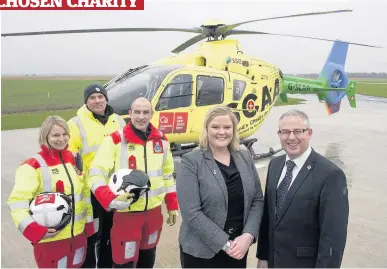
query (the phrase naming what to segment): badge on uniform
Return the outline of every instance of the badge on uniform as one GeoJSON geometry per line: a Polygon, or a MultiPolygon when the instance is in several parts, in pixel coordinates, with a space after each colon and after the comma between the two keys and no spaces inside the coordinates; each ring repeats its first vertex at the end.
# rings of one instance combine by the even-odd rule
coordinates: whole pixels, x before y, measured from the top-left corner
{"type": "Polygon", "coordinates": [[[128,160],[128,165],[129,169],[133,169],[132,170],[136,169],[136,157],[133,155],[131,155],[128,160]]]}
{"type": "Polygon", "coordinates": [[[154,153],[163,153],[163,149],[161,140],[153,140],[153,147],[154,153]]]}
{"type": "Polygon", "coordinates": [[[134,144],[128,144],[128,147],[127,147],[129,151],[134,151],[135,149],[135,148],[134,144]]]}

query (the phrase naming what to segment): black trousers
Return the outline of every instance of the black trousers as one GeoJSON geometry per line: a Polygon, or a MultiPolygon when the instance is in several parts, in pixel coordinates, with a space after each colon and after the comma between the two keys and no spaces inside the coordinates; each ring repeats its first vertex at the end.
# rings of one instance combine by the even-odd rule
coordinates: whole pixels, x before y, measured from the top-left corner
{"type": "Polygon", "coordinates": [[[208,259],[198,258],[183,252],[180,245],[180,253],[181,267],[184,268],[247,268],[247,254],[240,260],[234,259],[228,255],[222,250],[218,253],[212,258],[208,259]]]}
{"type": "Polygon", "coordinates": [[[139,257],[136,266],[134,260],[133,262],[129,262],[125,264],[119,265],[121,264],[115,264],[114,262],[114,268],[153,268],[155,263],[156,253],[156,247],[153,248],[145,250],[139,250],[139,257]]]}
{"type": "Polygon", "coordinates": [[[95,217],[99,217],[99,229],[97,233],[92,236],[88,238],[87,245],[87,249],[86,258],[82,268],[113,268],[112,253],[110,239],[110,231],[112,227],[113,221],[113,212],[106,212],[95,199],[93,193],[91,199],[93,206],[93,213],[95,217]]]}

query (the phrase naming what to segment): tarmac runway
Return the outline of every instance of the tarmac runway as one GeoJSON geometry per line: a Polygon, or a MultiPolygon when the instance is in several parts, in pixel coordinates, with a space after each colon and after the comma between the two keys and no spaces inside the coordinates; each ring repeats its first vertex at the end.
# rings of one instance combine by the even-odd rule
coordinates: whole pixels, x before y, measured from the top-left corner
{"type": "MultiPolygon", "coordinates": [[[[357,96],[357,109],[350,108],[347,100],[343,100],[340,113],[328,116],[324,104],[320,104],[316,98],[309,97],[306,104],[294,106],[274,107],[260,129],[255,135],[259,140],[254,149],[262,152],[274,145],[278,145],[279,141],[276,132],[279,115],[292,108],[297,108],[306,112],[310,117],[314,133],[311,142],[312,147],[318,152],[330,159],[343,169],[347,176],[350,204],[350,212],[347,245],[345,251],[342,267],[387,267],[387,197],[385,193],[387,186],[387,140],[387,100],[357,96]]],[[[2,131],[1,176],[2,180],[1,191],[1,217],[2,231],[1,250],[1,268],[36,268],[31,245],[18,231],[12,222],[6,202],[13,186],[15,170],[19,164],[38,150],[37,141],[37,129],[2,131]]],[[[178,235],[181,218],[173,228],[165,224],[157,252],[156,267],[163,268],[180,267],[178,240],[178,235]]],[[[257,161],[261,182],[264,187],[267,166],[269,159],[257,161]]],[[[256,267],[256,244],[249,249],[248,267],[256,267]]]]}

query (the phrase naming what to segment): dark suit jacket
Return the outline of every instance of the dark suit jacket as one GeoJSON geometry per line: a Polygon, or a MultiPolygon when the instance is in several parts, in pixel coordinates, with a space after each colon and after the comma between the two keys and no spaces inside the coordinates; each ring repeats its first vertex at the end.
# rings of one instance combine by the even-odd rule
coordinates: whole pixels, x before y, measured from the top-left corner
{"type": "MultiPolygon", "coordinates": [[[[210,150],[195,149],[183,155],[179,172],[176,179],[176,185],[181,214],[183,221],[180,228],[179,242],[184,252],[196,257],[209,259],[219,252],[229,238],[229,235],[223,231],[227,217],[228,207],[228,193],[226,184],[221,172],[216,163],[210,150]]],[[[257,239],[263,211],[263,195],[258,175],[252,158],[249,152],[242,149],[231,153],[241,177],[244,191],[244,227],[243,232],[251,233],[257,239]]]]}
{"type": "Polygon", "coordinates": [[[306,267],[340,267],[346,242],[349,208],[346,178],[343,171],[330,161],[313,150],[292,184],[283,205],[278,221],[275,216],[276,192],[277,186],[285,161],[285,155],[274,158],[269,165],[265,193],[265,199],[264,212],[258,241],[257,258],[263,260],[268,260],[270,267],[285,267],[289,268],[306,267]]]}

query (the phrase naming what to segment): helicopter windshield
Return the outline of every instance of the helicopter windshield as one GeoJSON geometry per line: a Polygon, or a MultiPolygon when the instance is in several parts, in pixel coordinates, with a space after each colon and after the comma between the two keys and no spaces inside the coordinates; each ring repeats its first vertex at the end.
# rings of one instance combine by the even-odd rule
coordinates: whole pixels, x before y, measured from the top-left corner
{"type": "Polygon", "coordinates": [[[112,83],[111,83],[106,87],[109,101],[109,105],[113,107],[116,114],[123,115],[127,114],[131,104],[134,100],[140,97],[144,97],[151,100],[167,75],[172,71],[184,67],[179,65],[169,65],[167,66],[155,66],[147,67],[137,70],[124,76],[112,83]]]}

